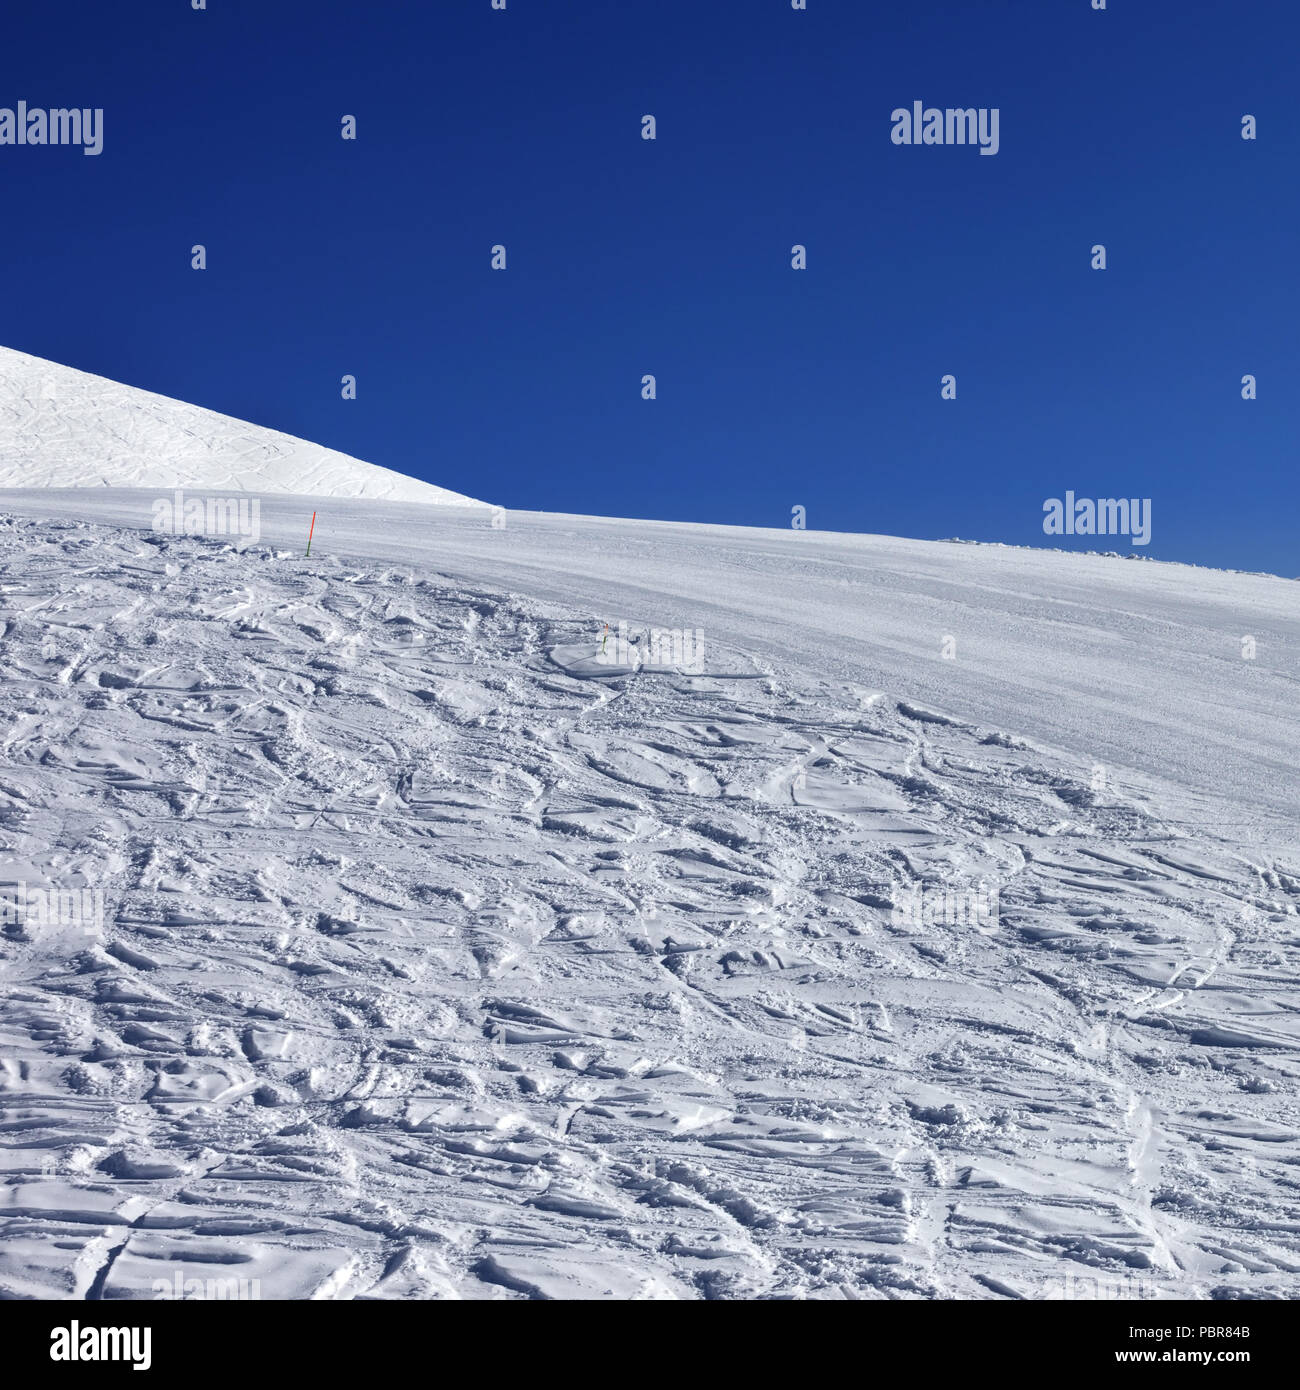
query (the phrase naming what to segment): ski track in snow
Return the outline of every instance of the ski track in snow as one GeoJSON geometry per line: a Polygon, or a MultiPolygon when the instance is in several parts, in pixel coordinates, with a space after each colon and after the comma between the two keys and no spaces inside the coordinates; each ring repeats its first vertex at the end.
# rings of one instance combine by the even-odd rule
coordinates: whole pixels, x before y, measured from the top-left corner
{"type": "Polygon", "coordinates": [[[0,879],[103,889],[103,930],[11,924],[0,941],[0,1297],[151,1298],[154,1279],[256,1278],[264,1298],[1043,1298],[1084,1276],[1148,1297],[1294,1296],[1300,1261],[1300,1118],[1297,1108],[1300,851],[1258,846],[1126,786],[1122,771],[1095,792],[1083,760],[746,646],[709,643],[704,673],[595,666],[602,616],[409,565],[301,557],[75,522],[0,518],[0,605],[5,647],[0,879]],[[981,884],[1000,892],[1001,922],[989,927],[895,923],[889,905],[906,889],[981,884]]]}

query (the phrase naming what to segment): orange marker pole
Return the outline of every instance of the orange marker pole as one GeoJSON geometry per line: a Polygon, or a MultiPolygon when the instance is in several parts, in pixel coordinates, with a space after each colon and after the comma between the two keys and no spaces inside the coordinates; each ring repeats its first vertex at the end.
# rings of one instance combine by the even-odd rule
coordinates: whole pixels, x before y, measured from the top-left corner
{"type": "Polygon", "coordinates": [[[316,517],[316,513],[314,510],[309,533],[309,538],[307,546],[306,555],[309,556],[312,542],[312,536],[314,533],[314,525],[316,517]]]}

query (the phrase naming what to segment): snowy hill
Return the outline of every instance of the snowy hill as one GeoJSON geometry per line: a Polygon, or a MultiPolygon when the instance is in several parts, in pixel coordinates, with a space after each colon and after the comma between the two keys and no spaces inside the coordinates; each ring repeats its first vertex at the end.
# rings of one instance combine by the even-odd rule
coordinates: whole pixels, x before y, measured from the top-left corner
{"type": "Polygon", "coordinates": [[[475,500],[296,438],[6,348],[0,348],[0,488],[105,486],[116,488],[305,494],[341,498],[371,498],[431,504],[480,505],[475,500]]]}
{"type": "Polygon", "coordinates": [[[1299,1261],[1300,779],[1295,769],[1296,587],[1278,578],[1002,547],[501,512],[315,445],[1,349],[0,610],[7,664],[0,702],[0,1297],[151,1299],[160,1287],[255,1298],[1254,1298],[1293,1294],[1299,1261]],[[246,491],[260,518],[248,534],[153,527],[152,493],[246,491]]]}
{"type": "Polygon", "coordinates": [[[310,562],[299,516],[272,512],[261,549],[152,533],[129,492],[0,494],[0,614],[6,638],[0,887],[12,900],[0,933],[0,1297],[152,1298],[156,1288],[240,1276],[251,1298],[1217,1298],[1293,1296],[1299,1259],[1300,861],[1293,711],[1300,628],[1290,582],[1123,560],[845,536],[514,514],[502,530],[475,512],[343,499],[323,509],[310,562]],[[646,641],[642,624],[703,634],[688,651],[646,641]]]}

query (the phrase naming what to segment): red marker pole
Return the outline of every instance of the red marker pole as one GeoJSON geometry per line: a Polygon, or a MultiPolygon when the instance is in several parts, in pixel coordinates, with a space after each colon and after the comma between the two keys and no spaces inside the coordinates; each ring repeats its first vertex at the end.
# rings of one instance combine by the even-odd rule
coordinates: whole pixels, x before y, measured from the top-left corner
{"type": "Polygon", "coordinates": [[[307,546],[306,555],[309,556],[312,542],[312,536],[314,533],[314,525],[316,517],[316,513],[314,510],[309,533],[309,538],[307,546]]]}

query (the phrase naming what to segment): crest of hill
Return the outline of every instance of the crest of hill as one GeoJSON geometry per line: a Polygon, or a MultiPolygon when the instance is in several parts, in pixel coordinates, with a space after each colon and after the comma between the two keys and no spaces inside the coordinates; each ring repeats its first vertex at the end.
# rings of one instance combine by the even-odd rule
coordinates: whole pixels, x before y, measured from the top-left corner
{"type": "Polygon", "coordinates": [[[297,438],[7,348],[0,348],[0,489],[106,487],[175,489],[376,499],[450,506],[486,506],[477,500],[297,438]]]}

